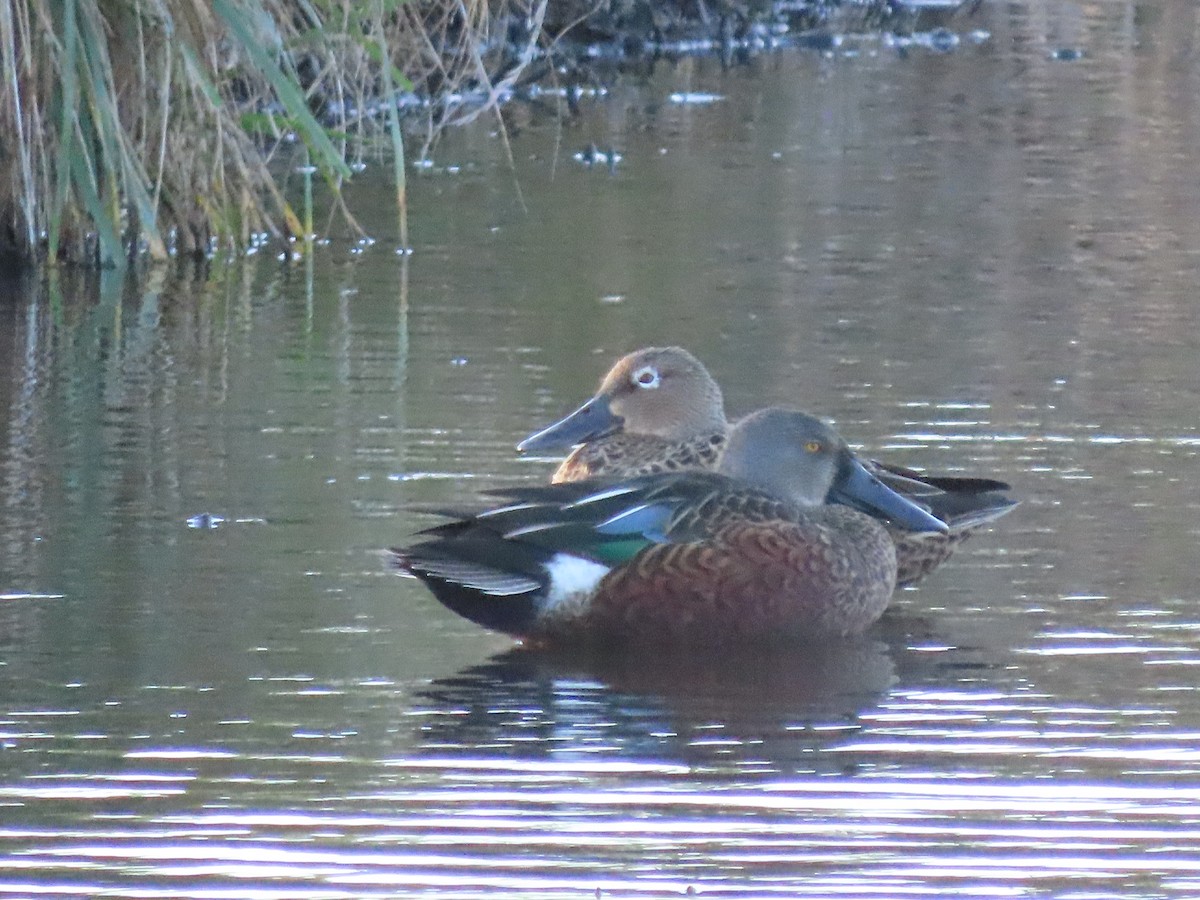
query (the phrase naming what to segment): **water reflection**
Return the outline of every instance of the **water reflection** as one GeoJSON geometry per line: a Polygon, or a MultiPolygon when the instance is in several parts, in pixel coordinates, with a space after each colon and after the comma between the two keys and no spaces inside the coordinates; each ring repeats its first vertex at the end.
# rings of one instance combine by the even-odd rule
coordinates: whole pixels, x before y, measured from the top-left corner
{"type": "Polygon", "coordinates": [[[720,765],[748,771],[810,770],[814,763],[812,751],[857,729],[858,712],[877,703],[896,680],[890,649],[882,640],[865,638],[796,649],[766,648],[710,653],[635,653],[581,656],[559,651],[516,649],[436,682],[419,696],[420,744],[431,752],[487,753],[529,759],[589,754],[651,760],[667,760],[686,765],[720,765]]]}

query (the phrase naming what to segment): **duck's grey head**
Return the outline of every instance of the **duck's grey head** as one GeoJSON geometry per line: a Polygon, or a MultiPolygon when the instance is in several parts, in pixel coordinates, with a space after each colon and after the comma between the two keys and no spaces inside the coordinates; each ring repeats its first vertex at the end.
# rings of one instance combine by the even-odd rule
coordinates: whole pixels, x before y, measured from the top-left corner
{"type": "Polygon", "coordinates": [[[678,440],[724,432],[726,425],[722,394],[719,387],[702,363],[686,350],[678,347],[640,349],[622,357],[604,377],[596,394],[575,412],[523,440],[516,449],[523,452],[562,449],[619,432],[678,440]]]}
{"type": "Polygon", "coordinates": [[[840,503],[913,531],[947,531],[946,525],[920,506],[885,485],[865,468],[838,434],[830,427],[814,417],[798,411],[772,407],[754,413],[741,420],[732,428],[720,466],[720,472],[802,507],[815,507],[830,503],[840,503]]]}

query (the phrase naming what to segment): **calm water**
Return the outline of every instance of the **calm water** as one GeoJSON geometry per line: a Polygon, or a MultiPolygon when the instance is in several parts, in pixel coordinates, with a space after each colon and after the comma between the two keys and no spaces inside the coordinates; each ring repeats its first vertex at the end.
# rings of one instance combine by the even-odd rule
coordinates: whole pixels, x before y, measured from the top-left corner
{"type": "Polygon", "coordinates": [[[723,72],[715,61],[684,61],[626,79],[568,123],[546,110],[510,109],[514,174],[489,123],[448,136],[412,185],[417,250],[405,269],[378,182],[355,188],[374,246],[335,240],[309,273],[262,259],[194,279],[161,276],[132,290],[115,283],[3,284],[0,317],[0,895],[161,898],[530,897],[925,897],[1182,898],[1200,895],[1200,592],[1197,576],[1200,329],[1200,6],[1178,2],[990,3],[951,23],[963,42],[951,54],[857,39],[832,56],[796,52],[723,72]],[[862,639],[816,652],[599,660],[533,655],[448,614],[418,585],[387,573],[377,551],[427,523],[413,505],[464,501],[492,483],[546,477],[552,461],[517,459],[512,444],[584,399],[615,355],[654,341],[692,348],[724,384],[732,413],[782,401],[830,416],[863,451],[931,470],[992,474],[1011,481],[1024,504],[918,588],[900,593],[884,622],[862,639]],[[591,144],[623,154],[614,174],[571,159],[591,144]],[[719,95],[711,104],[671,102],[684,92],[719,95]]]}

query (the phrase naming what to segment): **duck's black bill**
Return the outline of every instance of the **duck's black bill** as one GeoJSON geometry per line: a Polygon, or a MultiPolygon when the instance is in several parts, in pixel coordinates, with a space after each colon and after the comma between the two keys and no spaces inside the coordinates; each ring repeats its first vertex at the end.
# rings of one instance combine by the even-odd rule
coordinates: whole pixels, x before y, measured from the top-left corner
{"type": "Polygon", "coordinates": [[[569,415],[522,440],[517,446],[518,452],[531,452],[566,449],[575,445],[598,439],[616,431],[622,426],[623,420],[612,412],[607,398],[597,396],[591,399],[569,415]]]}
{"type": "Polygon", "coordinates": [[[948,529],[946,523],[931,514],[928,510],[893,490],[873,475],[857,459],[852,459],[845,467],[829,494],[828,501],[843,504],[907,530],[918,532],[935,532],[946,533],[948,529]]]}

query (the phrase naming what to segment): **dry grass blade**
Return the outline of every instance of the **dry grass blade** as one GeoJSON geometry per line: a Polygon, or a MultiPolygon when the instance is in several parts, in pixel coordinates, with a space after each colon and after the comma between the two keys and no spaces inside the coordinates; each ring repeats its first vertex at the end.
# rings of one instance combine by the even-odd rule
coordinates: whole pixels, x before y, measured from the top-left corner
{"type": "MultiPolygon", "coordinates": [[[[161,259],[171,252],[211,253],[218,248],[241,249],[258,232],[298,235],[304,226],[288,202],[290,174],[300,165],[295,135],[332,192],[333,204],[351,229],[358,228],[341,200],[340,187],[352,172],[346,160],[353,136],[381,135],[393,162],[401,244],[408,245],[404,139],[396,100],[405,89],[448,98],[465,91],[482,109],[496,103],[532,58],[547,0],[267,0],[10,0],[0,3],[0,127],[15,138],[12,151],[0,155],[0,245],[27,258],[118,266],[142,252],[161,259]],[[519,17],[530,26],[526,52],[512,53],[503,30],[519,17]]],[[[474,114],[450,103],[432,106],[431,118],[468,120],[474,114]]]]}

